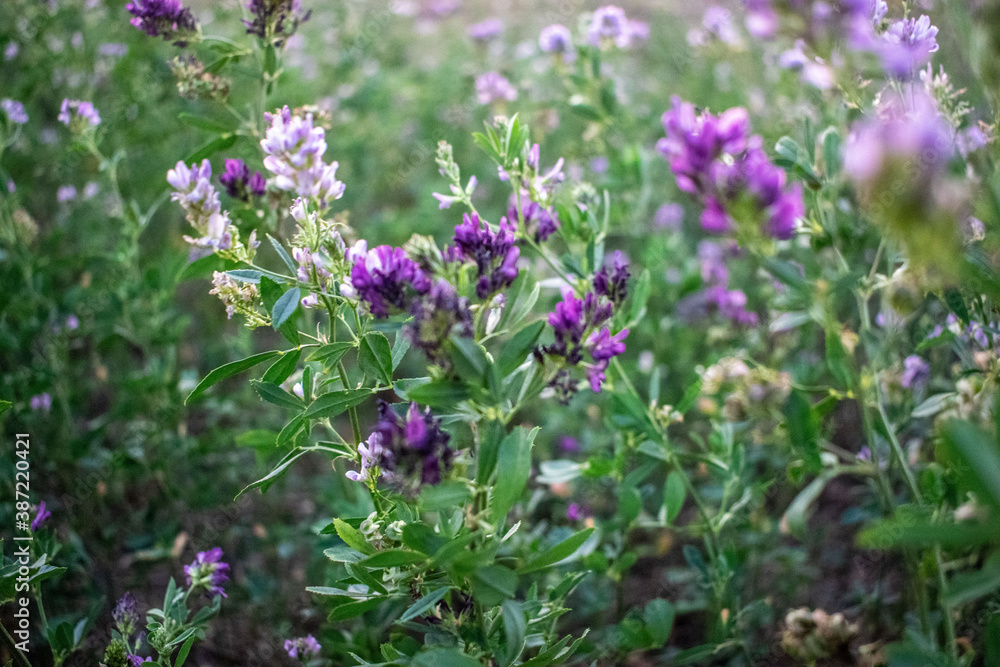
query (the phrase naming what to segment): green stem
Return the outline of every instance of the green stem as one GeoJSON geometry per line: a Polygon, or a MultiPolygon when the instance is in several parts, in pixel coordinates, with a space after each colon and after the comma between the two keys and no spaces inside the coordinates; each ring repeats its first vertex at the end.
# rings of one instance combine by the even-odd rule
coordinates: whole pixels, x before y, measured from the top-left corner
{"type": "Polygon", "coordinates": [[[31,667],[31,664],[17,646],[15,642],[4,626],[0,623],[0,630],[2,630],[2,634],[0,638],[7,647],[13,658],[14,663],[20,667],[31,667]]]}
{"type": "MultiPolygon", "coordinates": [[[[355,445],[359,445],[362,441],[357,409],[353,407],[348,410],[355,440],[355,445]]],[[[346,391],[350,389],[347,372],[342,360],[338,364],[338,369],[343,386],[346,391]]]]}

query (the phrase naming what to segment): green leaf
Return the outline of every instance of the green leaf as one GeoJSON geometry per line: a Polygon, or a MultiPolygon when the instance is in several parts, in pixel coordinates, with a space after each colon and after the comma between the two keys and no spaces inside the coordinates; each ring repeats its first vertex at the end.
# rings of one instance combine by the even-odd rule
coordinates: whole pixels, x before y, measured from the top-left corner
{"type": "Polygon", "coordinates": [[[432,648],[416,655],[410,664],[413,667],[482,667],[482,663],[454,648],[432,648]]]}
{"type": "Polygon", "coordinates": [[[527,325],[516,333],[503,347],[497,363],[497,369],[501,377],[505,377],[509,375],[526,360],[528,356],[534,348],[540,335],[544,328],[545,322],[540,320],[527,325]]]}
{"type": "Polygon", "coordinates": [[[303,415],[306,419],[329,418],[336,416],[351,408],[361,404],[373,394],[374,390],[370,388],[357,389],[329,392],[320,396],[311,404],[303,415]]]}
{"type": "Polygon", "coordinates": [[[513,597],[517,591],[518,577],[514,571],[502,566],[495,565],[486,565],[478,568],[473,576],[472,583],[473,596],[482,604],[488,607],[494,607],[501,603],[504,599],[513,597]]]}
{"type": "Polygon", "coordinates": [[[428,485],[423,488],[418,499],[418,507],[425,511],[435,511],[462,506],[472,495],[467,485],[458,481],[433,485],[428,485]]]}
{"type": "Polygon", "coordinates": [[[490,505],[494,522],[498,525],[502,525],[508,512],[519,499],[529,478],[531,466],[531,450],[535,436],[539,430],[538,426],[529,432],[524,427],[518,427],[501,442],[498,452],[497,463],[497,479],[490,505]]]}
{"type": "Polygon", "coordinates": [[[263,493],[281,476],[286,472],[290,465],[307,452],[304,450],[295,450],[285,456],[277,466],[269,473],[264,477],[247,486],[238,493],[236,498],[238,498],[248,491],[261,486],[263,493]]]}
{"type": "Polygon", "coordinates": [[[266,235],[270,243],[285,265],[291,275],[297,275],[298,267],[281,244],[273,237],[269,234],[266,235]]]}
{"type": "Polygon", "coordinates": [[[9,401],[5,400],[0,400],[0,415],[2,415],[9,410],[10,410],[13,404],[9,401]]]}
{"type": "MultiPolygon", "coordinates": [[[[324,550],[324,554],[330,561],[345,563],[355,563],[365,558],[365,555],[359,551],[345,544],[346,545],[337,545],[324,550]]],[[[330,525],[334,527],[332,532],[336,532],[336,528],[335,524],[330,525]]],[[[323,533],[328,533],[325,528],[323,533]]]]}
{"type": "Polygon", "coordinates": [[[448,541],[436,533],[432,527],[422,523],[407,523],[404,527],[402,533],[402,541],[407,547],[428,555],[433,555],[443,547],[448,541]]]}
{"type": "Polygon", "coordinates": [[[198,397],[206,390],[222,380],[249,369],[283,353],[277,350],[254,355],[245,359],[228,363],[213,370],[198,384],[184,402],[187,403],[198,397]]]}
{"type": "Polygon", "coordinates": [[[673,626],[676,613],[675,606],[665,599],[654,599],[646,605],[643,616],[646,628],[650,635],[654,648],[659,648],[665,645],[669,639],[673,626]]]}
{"type": "Polygon", "coordinates": [[[380,606],[387,599],[384,597],[377,597],[372,599],[353,602],[349,602],[338,606],[329,614],[328,619],[331,622],[335,622],[350,619],[372,610],[380,606]]]}
{"type": "Polygon", "coordinates": [[[329,368],[335,367],[338,363],[348,351],[356,346],[353,342],[346,341],[325,344],[321,346],[311,354],[308,361],[315,361],[320,363],[329,368]]]}
{"type": "Polygon", "coordinates": [[[190,652],[193,645],[197,638],[195,635],[190,636],[179,651],[176,659],[174,663],[174,667],[183,667],[184,664],[190,652]]]}
{"type": "Polygon", "coordinates": [[[682,477],[685,473],[679,470],[675,470],[668,475],[665,484],[664,503],[665,517],[667,525],[671,525],[677,517],[682,509],[686,498],[686,488],[682,477]]]}
{"type": "Polygon", "coordinates": [[[826,351],[826,359],[828,367],[834,377],[841,383],[842,387],[846,388],[851,386],[851,374],[848,355],[842,344],[839,332],[832,327],[828,327],[826,331],[825,343],[826,351]]]}
{"type": "Polygon", "coordinates": [[[230,148],[236,143],[238,136],[234,134],[224,134],[212,140],[196,151],[188,156],[184,161],[187,165],[199,162],[214,155],[218,152],[226,150],[230,148]]]}
{"type": "MultiPolygon", "coordinates": [[[[434,408],[451,408],[457,403],[469,398],[469,390],[463,383],[446,380],[440,380],[411,385],[403,385],[401,398],[434,408]]],[[[400,383],[396,383],[397,393],[401,392],[400,383]]]]}
{"type": "Polygon", "coordinates": [[[808,471],[815,472],[822,468],[818,438],[818,425],[809,402],[800,391],[792,391],[789,395],[783,410],[786,420],[786,427],[792,447],[803,457],[808,471]]]}
{"type": "Polygon", "coordinates": [[[994,552],[985,561],[982,567],[978,571],[961,573],[955,576],[948,584],[948,592],[944,599],[946,605],[953,608],[967,603],[987,595],[1000,588],[1000,552],[994,552]]]}
{"type": "Polygon", "coordinates": [[[256,284],[260,284],[263,275],[260,271],[248,269],[235,269],[226,272],[227,275],[235,279],[245,283],[256,284]]]}
{"type": "Polygon", "coordinates": [[[958,454],[963,464],[958,471],[961,478],[974,487],[995,509],[1000,509],[1000,454],[996,441],[983,430],[968,422],[952,419],[945,424],[944,431],[945,442],[958,454]]]}
{"type": "Polygon", "coordinates": [[[399,622],[407,622],[420,616],[424,613],[434,608],[437,604],[450,590],[450,586],[443,586],[423,596],[419,599],[405,611],[399,619],[399,622]]]}
{"type": "Polygon", "coordinates": [[[273,75],[277,68],[277,55],[275,46],[269,43],[265,50],[264,65],[265,72],[269,75],[273,75]]]}
{"type": "Polygon", "coordinates": [[[505,424],[498,420],[491,420],[480,426],[480,438],[479,448],[476,459],[477,468],[476,473],[476,482],[484,485],[488,483],[496,467],[497,458],[499,453],[499,446],[506,434],[505,424]]]}
{"type": "Polygon", "coordinates": [[[876,521],[861,531],[856,539],[859,546],[885,551],[892,548],[927,547],[939,544],[946,548],[958,547],[963,548],[975,545],[996,542],[1000,537],[991,522],[981,523],[973,523],[969,522],[954,524],[932,522],[926,517],[907,512],[895,518],[876,521]]]}
{"type": "Polygon", "coordinates": [[[836,127],[832,126],[827,128],[820,134],[819,139],[822,143],[823,149],[825,173],[828,178],[834,178],[839,174],[841,165],[841,142],[839,133],[836,127]]]}
{"type": "Polygon", "coordinates": [[[272,325],[275,330],[279,330],[284,323],[292,316],[299,306],[300,294],[300,288],[297,286],[289,289],[277,300],[271,311],[272,319],[272,325]]]}
{"type": "Polygon", "coordinates": [[[212,119],[187,112],[181,112],[178,116],[178,120],[188,125],[221,135],[232,132],[232,128],[212,119]]]}
{"type": "Polygon", "coordinates": [[[527,622],[525,613],[520,603],[509,599],[503,601],[501,610],[504,626],[504,631],[506,642],[503,665],[513,665],[524,649],[527,630],[527,622]]]}
{"type": "Polygon", "coordinates": [[[374,549],[364,538],[360,532],[341,519],[334,519],[333,523],[337,534],[347,545],[360,552],[369,556],[375,553],[374,549]]]}
{"type": "Polygon", "coordinates": [[[400,549],[389,549],[378,552],[374,555],[359,562],[359,565],[369,568],[377,568],[382,569],[423,563],[428,560],[428,555],[417,552],[400,549]]]}
{"type": "Polygon", "coordinates": [[[588,528],[574,534],[565,540],[536,556],[518,570],[521,575],[547,568],[575,554],[596,529],[588,528]]]}
{"type": "Polygon", "coordinates": [[[470,337],[454,335],[450,339],[455,350],[453,361],[454,368],[458,375],[467,381],[475,383],[481,382],[487,366],[488,362],[485,352],[480,344],[470,337]]]}
{"type": "Polygon", "coordinates": [[[274,383],[252,380],[251,384],[261,398],[275,405],[296,410],[300,410],[304,407],[304,403],[297,397],[282,389],[274,383]]]}
{"type": "Polygon", "coordinates": [[[385,335],[378,332],[370,332],[361,339],[358,360],[359,366],[366,375],[375,379],[382,385],[391,385],[393,367],[392,350],[385,335]]]}
{"type": "Polygon", "coordinates": [[[286,380],[294,372],[301,354],[300,350],[296,349],[283,354],[265,373],[262,378],[262,382],[267,382],[279,385],[286,380]]]}
{"type": "Polygon", "coordinates": [[[817,477],[797,495],[784,514],[782,523],[786,526],[791,533],[800,539],[804,539],[806,534],[808,514],[811,505],[822,492],[826,485],[837,473],[833,470],[826,470],[817,477]]]}

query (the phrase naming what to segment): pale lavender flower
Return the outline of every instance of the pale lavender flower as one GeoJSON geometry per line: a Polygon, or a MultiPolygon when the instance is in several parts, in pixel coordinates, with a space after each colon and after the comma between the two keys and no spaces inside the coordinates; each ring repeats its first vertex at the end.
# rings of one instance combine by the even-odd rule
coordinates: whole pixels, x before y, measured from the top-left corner
{"type": "Polygon", "coordinates": [[[566,515],[567,519],[571,521],[579,521],[585,518],[586,516],[584,509],[580,504],[574,502],[568,505],[566,515]]]}
{"type": "Polygon", "coordinates": [[[909,355],[904,361],[904,370],[901,376],[900,383],[904,388],[911,389],[924,385],[930,377],[930,367],[928,363],[920,357],[916,355],[909,355]]]}
{"type": "Polygon", "coordinates": [[[504,26],[502,21],[497,18],[489,18],[481,22],[469,26],[467,30],[468,36],[477,41],[487,41],[500,35],[504,26]]]}
{"type": "Polygon", "coordinates": [[[71,314],[66,317],[65,323],[68,330],[72,331],[78,329],[80,325],[80,322],[77,316],[73,314],[71,314]]]}
{"type": "Polygon", "coordinates": [[[211,166],[206,158],[200,166],[196,165],[189,167],[180,161],[167,174],[167,181],[176,190],[171,199],[180,203],[187,215],[187,219],[192,226],[203,237],[196,239],[188,236],[184,237],[187,242],[197,247],[216,249],[228,249],[232,243],[232,235],[229,229],[230,221],[227,212],[222,211],[218,193],[211,183],[211,166]]]}
{"type": "Polygon", "coordinates": [[[351,470],[346,472],[346,477],[353,481],[367,483],[382,476],[383,460],[386,456],[386,452],[382,445],[382,435],[376,432],[371,435],[367,441],[358,445],[358,451],[361,464],[360,471],[351,470]]]}
{"type": "Polygon", "coordinates": [[[118,58],[123,57],[128,54],[128,45],[121,43],[103,43],[99,45],[97,50],[99,55],[107,57],[114,57],[118,58]]]}
{"type": "Polygon", "coordinates": [[[51,410],[52,402],[52,398],[50,394],[45,392],[31,397],[29,404],[31,410],[38,412],[48,412],[51,410]]]}
{"type": "Polygon", "coordinates": [[[6,115],[10,122],[18,124],[24,124],[28,122],[29,118],[22,103],[18,101],[4,98],[0,102],[0,108],[6,115]]]}
{"type": "Polygon", "coordinates": [[[77,190],[75,186],[71,185],[63,185],[58,188],[56,194],[57,202],[62,203],[71,201],[77,198],[77,190]]]}
{"type": "Polygon", "coordinates": [[[323,157],[327,147],[324,128],[314,125],[312,113],[305,116],[293,115],[286,105],[276,113],[264,115],[269,126],[265,137],[260,143],[265,155],[264,166],[275,175],[274,184],[282,190],[295,192],[301,197],[317,201],[320,207],[325,207],[331,202],[342,197],[346,185],[335,178],[339,162],[325,163],[323,157]]]}
{"type": "Polygon", "coordinates": [[[19,44],[15,42],[11,42],[4,48],[4,60],[7,61],[13,60],[19,54],[20,48],[19,44]]]}
{"type": "Polygon", "coordinates": [[[925,14],[917,18],[895,20],[883,34],[881,42],[876,48],[887,73],[898,78],[908,78],[930,61],[931,55],[939,49],[936,39],[938,28],[930,24],[930,19],[925,14]]]}
{"type": "Polygon", "coordinates": [[[284,641],[284,649],[291,658],[296,658],[305,661],[319,654],[321,650],[321,646],[315,638],[311,634],[307,636],[284,641]]]}
{"type": "Polygon", "coordinates": [[[613,5],[598,8],[593,15],[588,30],[588,41],[595,46],[604,46],[612,43],[621,48],[627,47],[630,42],[630,38],[628,20],[623,9],[613,5]]]}
{"type": "Polygon", "coordinates": [[[559,24],[555,24],[546,27],[541,32],[539,38],[539,46],[542,52],[551,53],[561,57],[564,62],[573,62],[577,55],[573,43],[571,32],[566,26],[559,24]]]}
{"type": "Polygon", "coordinates": [[[475,82],[475,87],[479,104],[486,105],[501,102],[511,102],[517,99],[517,91],[507,78],[495,71],[491,71],[479,76],[475,82]]]}
{"type": "Polygon", "coordinates": [[[702,24],[706,32],[713,37],[726,44],[731,45],[735,45],[740,43],[740,39],[733,22],[731,12],[722,6],[712,5],[706,8],[702,21],[702,24]]]}
{"type": "Polygon", "coordinates": [[[70,126],[72,122],[78,119],[81,124],[95,126],[101,124],[101,119],[99,114],[91,102],[78,100],[69,100],[67,97],[62,103],[58,119],[66,125],[70,126]]]}
{"type": "Polygon", "coordinates": [[[653,223],[657,228],[675,232],[680,230],[684,216],[684,209],[679,203],[667,203],[660,206],[654,214],[653,223]]]}

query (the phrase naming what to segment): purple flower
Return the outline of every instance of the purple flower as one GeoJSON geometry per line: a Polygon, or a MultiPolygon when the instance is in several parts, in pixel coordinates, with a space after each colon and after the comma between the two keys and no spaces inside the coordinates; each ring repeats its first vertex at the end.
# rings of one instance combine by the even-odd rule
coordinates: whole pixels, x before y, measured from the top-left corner
{"type": "Polygon", "coordinates": [[[77,195],[77,190],[75,186],[71,185],[66,185],[58,187],[56,194],[56,198],[57,202],[62,203],[76,199],[77,195]]]}
{"type": "Polygon", "coordinates": [[[486,105],[501,102],[511,102],[517,99],[517,91],[506,77],[495,71],[491,71],[481,75],[475,80],[475,88],[479,104],[486,105]]]}
{"type": "Polygon", "coordinates": [[[684,209],[679,203],[667,203],[660,206],[654,214],[653,223],[655,227],[675,232],[680,230],[684,216],[684,209]]]}
{"type": "Polygon", "coordinates": [[[457,334],[468,337],[473,335],[473,322],[467,299],[459,296],[451,285],[443,279],[438,279],[427,293],[414,300],[411,312],[413,319],[406,327],[406,331],[413,345],[424,352],[432,362],[444,366],[448,360],[442,349],[443,344],[457,328],[457,334]]]}
{"type": "Polygon", "coordinates": [[[29,403],[31,411],[38,411],[47,412],[51,411],[52,399],[51,395],[46,392],[31,397],[29,403]]]}
{"type": "Polygon", "coordinates": [[[137,608],[137,603],[131,592],[125,592],[123,596],[119,599],[113,611],[112,617],[117,629],[123,636],[127,637],[131,636],[137,627],[140,619],[137,608]]]}
{"type": "Polygon", "coordinates": [[[75,314],[71,314],[66,317],[65,324],[67,329],[71,331],[79,329],[80,323],[79,319],[75,314]]]}
{"type": "Polygon", "coordinates": [[[57,119],[69,127],[73,122],[78,120],[80,126],[85,127],[88,125],[93,126],[97,126],[102,122],[99,114],[91,102],[87,101],[73,100],[66,98],[62,101],[60,112],[57,119]]]}
{"type": "Polygon", "coordinates": [[[379,435],[384,452],[381,464],[389,480],[410,488],[424,484],[438,484],[449,469],[455,454],[449,445],[450,437],[441,427],[441,421],[434,417],[429,408],[422,409],[415,403],[410,403],[404,417],[397,414],[388,403],[380,400],[378,404],[379,420],[374,431],[379,435]]]}
{"type": "Polygon", "coordinates": [[[152,657],[147,657],[144,659],[139,656],[133,654],[129,654],[128,658],[132,663],[132,667],[141,667],[142,664],[146,662],[152,662],[152,657]]]}
{"type": "Polygon", "coordinates": [[[936,39],[938,28],[931,25],[929,17],[922,15],[918,18],[900,19],[892,22],[887,30],[883,33],[881,42],[875,48],[887,73],[897,78],[911,78],[914,72],[930,61],[931,55],[939,49],[936,39]]]}
{"type": "Polygon", "coordinates": [[[624,329],[612,336],[608,328],[604,327],[590,336],[587,341],[587,346],[595,363],[587,366],[587,375],[592,392],[599,393],[606,378],[605,372],[612,358],[625,352],[626,348],[624,341],[630,330],[624,329]]]}
{"type": "Polygon", "coordinates": [[[27,123],[29,119],[24,107],[23,103],[13,100],[7,98],[0,100],[0,108],[7,116],[11,123],[22,124],[27,123]]]}
{"type": "Polygon", "coordinates": [[[489,18],[481,22],[469,26],[467,30],[468,36],[477,41],[488,41],[500,35],[504,26],[502,21],[497,18],[489,18]]]}
{"type": "Polygon", "coordinates": [[[304,662],[310,658],[319,655],[321,650],[321,646],[315,638],[311,634],[307,636],[284,641],[284,649],[291,658],[298,658],[304,662]]]}
{"type": "Polygon", "coordinates": [[[672,109],[663,114],[663,123],[667,136],[658,143],[658,149],[668,159],[679,189],[699,197],[706,206],[700,217],[702,227],[710,233],[723,234],[733,231],[739,222],[731,216],[735,209],[746,213],[747,207],[741,203],[747,200],[753,204],[752,214],[761,231],[773,238],[784,240],[793,237],[798,219],[805,213],[801,187],[797,184],[788,186],[785,172],[771,162],[762,149],[762,139],[757,135],[751,137],[747,112],[741,108],[729,109],[718,118],[706,112],[696,116],[693,106],[674,97],[672,109]]]}
{"type": "Polygon", "coordinates": [[[218,193],[211,183],[211,165],[206,158],[201,164],[189,167],[180,161],[167,174],[167,181],[176,191],[171,195],[172,200],[178,202],[185,211],[188,222],[202,237],[197,239],[184,235],[185,240],[196,247],[215,249],[228,249],[232,243],[232,235],[229,229],[230,221],[227,212],[222,211],[218,193]]]}
{"type": "Polygon", "coordinates": [[[262,174],[258,171],[251,175],[250,169],[242,159],[226,159],[225,164],[225,170],[219,179],[229,196],[244,201],[250,201],[250,196],[262,196],[265,192],[266,182],[262,174]]]}
{"type": "Polygon", "coordinates": [[[30,526],[32,532],[38,531],[51,516],[51,512],[47,510],[45,501],[41,501],[38,505],[36,515],[33,519],[30,526]]]}
{"type": "Polygon", "coordinates": [[[569,521],[579,521],[585,518],[586,514],[582,506],[577,503],[570,503],[567,509],[566,516],[569,521]]]}
{"type": "Polygon", "coordinates": [[[378,318],[387,317],[393,308],[399,311],[408,310],[412,304],[414,294],[426,294],[431,288],[430,281],[416,262],[410,259],[403,249],[384,245],[369,251],[365,242],[361,241],[348,252],[348,260],[353,262],[350,277],[350,285],[342,286],[342,292],[349,296],[356,296],[367,303],[372,314],[378,318]]]}
{"type": "Polygon", "coordinates": [[[539,46],[542,52],[551,53],[558,56],[565,62],[573,62],[576,58],[576,51],[574,47],[570,30],[562,24],[555,24],[546,27],[541,32],[539,38],[539,46]]]}
{"type": "Polygon", "coordinates": [[[621,306],[627,297],[627,282],[630,276],[628,260],[621,251],[614,251],[612,263],[612,268],[609,272],[608,266],[604,266],[596,272],[593,278],[594,291],[597,295],[607,297],[615,307],[621,306]]]}
{"type": "Polygon", "coordinates": [[[210,595],[227,596],[222,587],[223,583],[229,580],[230,565],[221,561],[223,553],[219,546],[206,551],[197,553],[195,561],[183,568],[187,578],[187,585],[193,590],[203,586],[210,595]]]}
{"type": "Polygon", "coordinates": [[[279,48],[296,32],[299,24],[308,20],[311,15],[311,11],[302,12],[301,0],[249,0],[246,6],[252,19],[243,21],[249,35],[253,35],[261,39],[266,39],[279,48]]]}
{"type": "MultiPolygon", "coordinates": [[[[560,228],[560,223],[554,211],[550,208],[544,207],[534,201],[528,200],[522,207],[522,211],[525,234],[530,235],[538,243],[544,242],[560,228]]],[[[516,203],[516,199],[512,194],[510,203],[507,213],[507,220],[515,221],[519,219],[516,203]]]]}
{"type": "Polygon", "coordinates": [[[305,116],[294,115],[287,106],[277,112],[265,114],[265,119],[269,126],[260,144],[265,154],[264,167],[275,174],[274,183],[278,189],[295,192],[301,197],[315,200],[321,208],[342,197],[346,185],[335,178],[339,162],[325,163],[323,157],[327,147],[324,128],[315,126],[311,112],[305,116]]]}
{"type": "Polygon", "coordinates": [[[622,48],[629,46],[630,42],[629,24],[624,10],[616,6],[610,5],[597,9],[593,15],[588,30],[588,42],[594,46],[603,46],[612,43],[622,48]]]}
{"type": "Polygon", "coordinates": [[[740,39],[732,20],[732,14],[728,9],[716,5],[712,5],[706,8],[703,18],[702,24],[707,33],[725,44],[734,45],[739,43],[740,39]]]}
{"type": "Polygon", "coordinates": [[[757,314],[746,309],[747,299],[746,294],[741,290],[730,290],[724,286],[718,285],[706,289],[703,294],[706,305],[714,307],[721,316],[730,320],[734,323],[743,326],[755,326],[759,323],[757,314]]]}
{"type": "Polygon", "coordinates": [[[134,17],[129,21],[133,26],[143,31],[150,37],[162,36],[166,40],[173,41],[175,45],[184,46],[195,36],[198,30],[198,23],[189,9],[184,7],[180,0],[133,0],[126,4],[126,8],[134,17]]]}
{"type": "Polygon", "coordinates": [[[930,367],[928,363],[920,357],[916,355],[909,355],[904,361],[904,370],[901,376],[901,385],[907,389],[912,389],[925,384],[930,376],[930,367]]]}
{"type": "Polygon", "coordinates": [[[463,215],[463,222],[455,227],[453,242],[465,259],[476,264],[478,275],[476,290],[477,296],[484,300],[513,283],[518,274],[517,261],[521,251],[514,243],[514,230],[508,223],[506,218],[502,218],[498,230],[494,231],[480,219],[477,213],[463,215]]]}
{"type": "Polygon", "coordinates": [[[570,436],[563,436],[559,442],[559,446],[562,452],[567,453],[577,453],[581,451],[580,443],[577,439],[570,436]]]}

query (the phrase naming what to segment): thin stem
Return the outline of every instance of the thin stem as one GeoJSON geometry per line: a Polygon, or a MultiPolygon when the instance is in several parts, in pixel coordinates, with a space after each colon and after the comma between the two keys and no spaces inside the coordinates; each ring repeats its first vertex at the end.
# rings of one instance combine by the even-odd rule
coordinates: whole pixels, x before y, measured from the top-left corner
{"type": "Polygon", "coordinates": [[[3,625],[4,624],[0,623],[0,630],[2,630],[2,634],[0,638],[7,647],[14,659],[14,663],[21,667],[31,667],[31,664],[17,646],[14,640],[3,625]]]}

